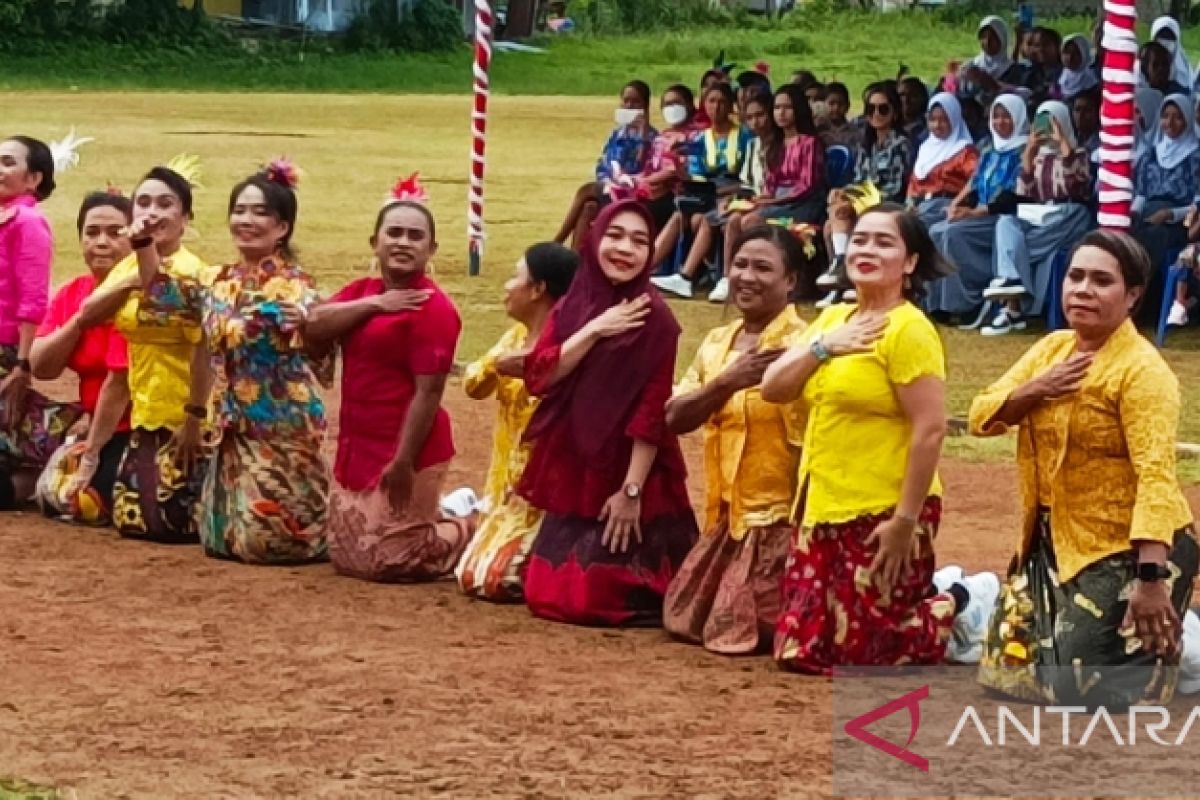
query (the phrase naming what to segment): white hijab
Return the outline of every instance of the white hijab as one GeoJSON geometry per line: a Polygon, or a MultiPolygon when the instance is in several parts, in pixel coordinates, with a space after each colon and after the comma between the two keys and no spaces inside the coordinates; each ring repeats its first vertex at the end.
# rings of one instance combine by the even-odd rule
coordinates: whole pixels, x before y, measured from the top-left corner
{"type": "MultiPolygon", "coordinates": [[[[1068,146],[1073,151],[1079,148],[1071,114],[1067,106],[1060,101],[1050,100],[1042,103],[1037,110],[1037,114],[1048,113],[1057,123],[1067,141],[1068,146]]],[[[1050,143],[1042,146],[1041,150],[1045,153],[1060,152],[1056,144],[1050,143]]]]}
{"type": "Polygon", "coordinates": [[[1069,99],[1080,93],[1093,88],[1098,84],[1098,79],[1092,68],[1093,60],[1091,46],[1086,37],[1081,34],[1075,34],[1066,38],[1063,43],[1063,50],[1070,44],[1075,44],[1081,54],[1081,64],[1079,70],[1069,70],[1064,67],[1057,82],[1060,96],[1064,99],[1069,99]]]}
{"type": "Polygon", "coordinates": [[[929,105],[929,113],[939,106],[949,119],[951,129],[947,138],[941,139],[931,132],[920,146],[914,166],[914,174],[918,180],[923,180],[938,166],[948,161],[973,143],[970,133],[963,119],[960,102],[949,92],[940,92],[933,97],[929,105]]]}
{"type": "Polygon", "coordinates": [[[1191,153],[1200,148],[1200,142],[1195,131],[1193,103],[1188,96],[1176,93],[1168,96],[1162,102],[1157,119],[1159,124],[1160,134],[1155,147],[1156,160],[1163,169],[1173,169],[1189,157],[1191,153]],[[1161,116],[1166,107],[1173,104],[1182,112],[1186,123],[1183,131],[1177,138],[1171,138],[1161,127],[1161,116]]]}
{"type": "Polygon", "coordinates": [[[1192,71],[1181,41],[1181,32],[1179,24],[1172,18],[1168,16],[1161,16],[1154,21],[1151,28],[1151,39],[1157,41],[1165,47],[1171,55],[1173,60],[1172,65],[1171,79],[1184,87],[1190,87],[1192,82],[1192,71]],[[1174,41],[1159,41],[1159,35],[1165,31],[1170,31],[1175,36],[1174,41]]]}
{"type": "Polygon", "coordinates": [[[989,128],[991,132],[993,148],[999,152],[1008,152],[1026,145],[1028,140],[1029,126],[1027,110],[1024,100],[1015,94],[1002,94],[996,98],[989,110],[989,128]],[[996,105],[1002,106],[1009,114],[1013,121],[1013,134],[1007,138],[1001,137],[997,132],[991,117],[996,105]]]}
{"type": "Polygon", "coordinates": [[[1012,66],[1012,60],[1009,53],[1009,29],[1003,19],[997,16],[988,16],[982,20],[977,30],[977,34],[981,34],[987,29],[991,29],[1000,41],[1000,50],[997,55],[991,56],[982,52],[970,62],[997,80],[1012,66]]]}

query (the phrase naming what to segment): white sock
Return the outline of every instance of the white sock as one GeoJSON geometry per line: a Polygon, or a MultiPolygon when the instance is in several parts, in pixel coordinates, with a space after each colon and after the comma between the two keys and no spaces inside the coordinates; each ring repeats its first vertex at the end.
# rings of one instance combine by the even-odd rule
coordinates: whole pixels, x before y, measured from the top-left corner
{"type": "Polygon", "coordinates": [[[831,242],[835,256],[843,256],[847,250],[849,237],[849,233],[831,233],[831,242]]]}

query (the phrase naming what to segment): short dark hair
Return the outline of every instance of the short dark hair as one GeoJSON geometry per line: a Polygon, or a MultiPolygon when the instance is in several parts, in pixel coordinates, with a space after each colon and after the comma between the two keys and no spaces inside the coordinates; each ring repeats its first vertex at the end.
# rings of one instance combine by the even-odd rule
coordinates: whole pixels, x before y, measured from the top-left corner
{"type": "MultiPolygon", "coordinates": [[[[193,204],[193,197],[192,186],[188,180],[174,170],[164,166],[156,166],[147,172],[138,184],[139,189],[145,183],[152,180],[158,181],[166,185],[179,200],[183,211],[188,220],[192,218],[193,204]]],[[[134,196],[138,193],[135,189],[134,196]]]]}
{"type": "Polygon", "coordinates": [[[739,74],[736,79],[736,83],[740,89],[749,89],[757,87],[764,87],[768,92],[770,89],[770,81],[768,77],[762,73],[754,70],[747,70],[739,74]]]}
{"type": "Polygon", "coordinates": [[[7,141],[14,141],[24,146],[27,151],[26,163],[28,172],[40,174],[41,178],[34,192],[36,198],[39,202],[48,199],[53,193],[56,187],[55,178],[55,167],[53,155],[48,145],[39,139],[23,135],[10,136],[7,141]]]}
{"type": "Polygon", "coordinates": [[[635,79],[627,83],[622,89],[622,95],[625,89],[633,89],[637,94],[644,108],[649,109],[652,93],[648,84],[644,81],[635,79]]]}
{"type": "Polygon", "coordinates": [[[915,303],[924,297],[926,284],[955,272],[954,267],[938,250],[924,222],[914,213],[897,203],[885,202],[866,211],[857,218],[855,227],[863,219],[872,214],[886,214],[893,217],[908,255],[917,255],[917,263],[904,291],[905,298],[915,303]]]}
{"type": "Polygon", "coordinates": [[[799,85],[806,89],[809,85],[819,82],[816,76],[812,71],[805,69],[798,69],[792,73],[792,83],[799,85]]]}
{"type": "Polygon", "coordinates": [[[826,97],[836,95],[841,97],[848,105],[850,101],[849,91],[847,86],[840,82],[829,82],[825,87],[826,97]]]}
{"type": "Polygon", "coordinates": [[[406,208],[415,210],[421,213],[425,218],[429,228],[431,241],[437,243],[436,224],[432,213],[423,203],[407,200],[395,200],[385,204],[378,213],[373,230],[373,237],[377,237],[386,216],[390,211],[399,208],[406,208]]]}
{"type": "Polygon", "coordinates": [[[128,223],[132,217],[132,201],[125,196],[105,191],[93,191],[86,195],[80,206],[77,218],[77,233],[81,238],[87,215],[96,208],[111,207],[122,213],[128,223]]]}
{"type": "Polygon", "coordinates": [[[798,276],[808,261],[802,246],[793,234],[783,227],[764,223],[744,229],[734,242],[731,251],[734,258],[746,244],[755,241],[767,241],[780,252],[787,274],[798,276]]]}
{"type": "Polygon", "coordinates": [[[263,195],[265,204],[270,212],[277,220],[287,223],[289,229],[279,242],[279,248],[283,256],[290,260],[296,256],[290,243],[296,227],[298,214],[298,201],[295,193],[289,186],[271,179],[265,170],[242,180],[232,188],[228,203],[227,214],[231,216],[239,196],[248,188],[254,187],[259,189],[263,195]]]}
{"type": "Polygon", "coordinates": [[[1034,28],[1034,32],[1041,37],[1049,38],[1061,52],[1062,42],[1062,35],[1055,29],[1048,27],[1040,26],[1034,28]]]}
{"type": "Polygon", "coordinates": [[[556,300],[564,296],[571,284],[579,263],[579,257],[576,252],[562,245],[551,242],[542,242],[529,247],[525,253],[525,260],[530,276],[535,282],[544,283],[548,294],[556,300]]]}
{"type": "Polygon", "coordinates": [[[720,92],[732,109],[736,102],[736,97],[734,92],[729,84],[722,83],[713,86],[704,92],[704,96],[702,102],[707,96],[713,92],[720,92]]]}
{"type": "MultiPolygon", "coordinates": [[[[1085,235],[1072,249],[1069,263],[1073,262],[1076,254],[1083,247],[1094,247],[1103,251],[1114,258],[1118,263],[1127,289],[1140,288],[1144,289],[1148,286],[1153,268],[1148,252],[1132,235],[1120,231],[1104,229],[1096,229],[1085,235]]],[[[1138,312],[1145,297],[1145,292],[1130,312],[1135,314],[1138,312]]]]}

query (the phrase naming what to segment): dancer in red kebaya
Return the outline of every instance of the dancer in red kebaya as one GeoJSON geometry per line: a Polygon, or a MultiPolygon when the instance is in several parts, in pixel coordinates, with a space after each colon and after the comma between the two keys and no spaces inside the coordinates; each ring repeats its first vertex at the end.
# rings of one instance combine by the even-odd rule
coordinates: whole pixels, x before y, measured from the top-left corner
{"type": "Polygon", "coordinates": [[[608,626],[661,624],[663,594],[699,534],[685,486],[686,470],[676,437],[666,430],[664,406],[672,391],[679,325],[649,280],[655,231],[651,215],[640,203],[629,201],[607,206],[594,223],[583,245],[582,263],[570,290],[560,301],[525,364],[524,375],[530,393],[544,396],[524,435],[534,446],[517,492],[546,514],[534,545],[525,584],[526,601],[535,616],[569,623],[608,626]]]}

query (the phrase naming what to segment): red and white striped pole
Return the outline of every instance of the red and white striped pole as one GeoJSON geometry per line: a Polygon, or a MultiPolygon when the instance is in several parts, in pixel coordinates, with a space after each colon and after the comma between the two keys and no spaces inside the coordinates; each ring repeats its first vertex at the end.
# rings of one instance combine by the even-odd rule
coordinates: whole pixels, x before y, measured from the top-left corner
{"type": "Polygon", "coordinates": [[[1105,0],[1102,39],[1104,58],[1102,74],[1101,143],[1097,190],[1099,205],[1097,220],[1102,228],[1128,231],[1132,226],[1131,207],[1134,196],[1133,171],[1133,156],[1135,140],[1135,123],[1136,61],[1138,46],[1136,31],[1137,12],[1134,0],[1105,0]]]}
{"type": "Polygon", "coordinates": [[[483,211],[484,205],[484,179],[486,163],[486,135],[488,104],[490,92],[490,69],[493,52],[492,46],[494,18],[489,0],[474,0],[475,12],[474,104],[472,114],[472,155],[468,202],[469,274],[476,277],[479,273],[485,236],[483,211]]]}

